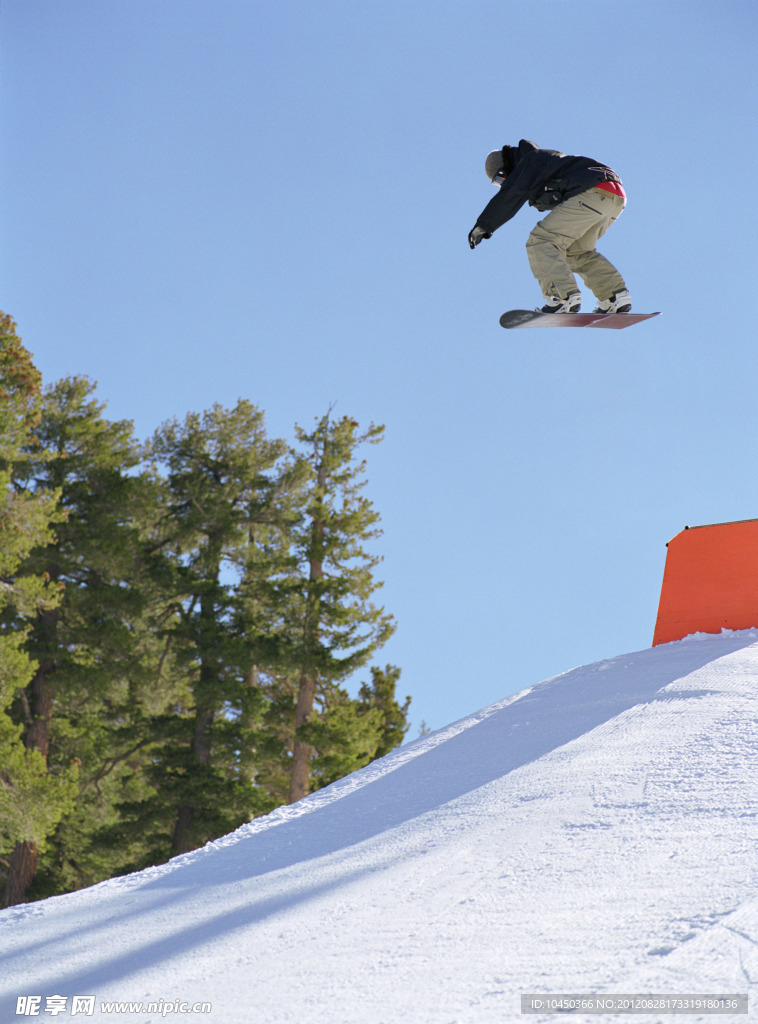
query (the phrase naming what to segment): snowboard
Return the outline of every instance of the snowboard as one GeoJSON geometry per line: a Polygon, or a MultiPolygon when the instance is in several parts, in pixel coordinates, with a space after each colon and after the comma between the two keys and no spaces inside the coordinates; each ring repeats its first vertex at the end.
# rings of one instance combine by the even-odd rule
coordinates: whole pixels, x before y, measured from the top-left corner
{"type": "Polygon", "coordinates": [[[646,314],[634,313],[544,313],[538,310],[512,310],[503,314],[500,319],[501,326],[508,329],[517,328],[576,327],[595,327],[615,329],[622,329],[651,318],[661,315],[660,312],[646,314]]]}

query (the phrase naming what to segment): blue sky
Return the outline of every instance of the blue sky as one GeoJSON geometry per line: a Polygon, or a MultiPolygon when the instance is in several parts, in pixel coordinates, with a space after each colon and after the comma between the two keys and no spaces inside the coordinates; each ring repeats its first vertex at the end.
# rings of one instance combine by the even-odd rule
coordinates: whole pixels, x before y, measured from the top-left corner
{"type": "Polygon", "coordinates": [[[367,451],[370,496],[383,519],[382,601],[400,626],[377,660],[402,667],[401,691],[412,695],[413,734],[423,718],[434,729],[554,673],[651,644],[667,541],[684,526],[758,516],[755,409],[758,372],[752,316],[755,251],[752,175],[758,156],[754,122],[758,7],[754,0],[466,0],[322,0],[317,4],[264,0],[3,0],[0,7],[2,168],[0,308],[13,316],[47,383],[75,373],[92,377],[112,419],[130,418],[143,439],[166,419],[247,397],[265,411],[270,435],[294,440],[293,424],[308,426],[334,402],[336,413],[386,425],[386,441],[367,451]],[[630,198],[627,210],[599,246],[624,273],[638,312],[663,310],[663,317],[625,331],[504,332],[497,323],[501,311],[539,303],[523,245],[538,215],[528,207],[471,253],[465,237],[493,192],[482,170],[487,151],[521,139],[600,160],[618,170],[630,198]]]}

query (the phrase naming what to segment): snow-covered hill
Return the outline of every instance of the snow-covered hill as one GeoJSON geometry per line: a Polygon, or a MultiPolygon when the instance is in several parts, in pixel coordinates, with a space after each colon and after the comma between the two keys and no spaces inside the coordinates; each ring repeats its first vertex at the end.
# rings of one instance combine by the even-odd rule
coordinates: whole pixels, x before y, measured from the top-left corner
{"type": "MultiPolygon", "coordinates": [[[[0,914],[2,1021],[17,1020],[18,996],[39,996],[39,1018],[54,1019],[48,997],[65,996],[68,1020],[75,996],[95,996],[97,1003],[78,1002],[76,1019],[143,1024],[164,1020],[317,1024],[480,1024],[557,1019],[521,1015],[521,993],[746,993],[758,1007],[758,634],[750,631],[681,641],[569,671],[409,745],[317,794],[164,866],[0,914]],[[142,1011],[106,1012],[100,1004],[116,1000],[145,1004],[142,1011]],[[213,1011],[180,1013],[177,1006],[210,1002],[213,1011]]],[[[594,1016],[586,1020],[629,1020],[628,1016],[594,1016]]],[[[713,1020],[705,1015],[670,1020],[713,1020]]]]}

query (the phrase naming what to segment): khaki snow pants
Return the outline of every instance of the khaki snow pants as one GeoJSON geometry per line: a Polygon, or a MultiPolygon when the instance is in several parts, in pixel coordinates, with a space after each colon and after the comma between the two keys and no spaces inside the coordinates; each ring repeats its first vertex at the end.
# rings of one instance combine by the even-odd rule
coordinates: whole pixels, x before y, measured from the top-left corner
{"type": "Polygon", "coordinates": [[[530,267],[546,297],[555,296],[565,299],[571,294],[579,291],[573,271],[579,274],[598,300],[607,300],[615,293],[626,288],[623,278],[613,265],[595,250],[596,243],[623,211],[625,202],[624,198],[595,187],[568,199],[554,209],[534,227],[526,244],[530,267]]]}

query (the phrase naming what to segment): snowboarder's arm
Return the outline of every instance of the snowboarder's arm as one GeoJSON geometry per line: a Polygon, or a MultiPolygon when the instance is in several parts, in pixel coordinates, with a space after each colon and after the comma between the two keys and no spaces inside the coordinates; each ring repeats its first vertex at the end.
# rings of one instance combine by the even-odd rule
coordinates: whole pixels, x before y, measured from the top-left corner
{"type": "Polygon", "coordinates": [[[476,222],[477,226],[491,234],[514,216],[528,200],[529,175],[524,172],[524,165],[519,165],[508,177],[498,192],[490,201],[480,215],[476,222]]]}

